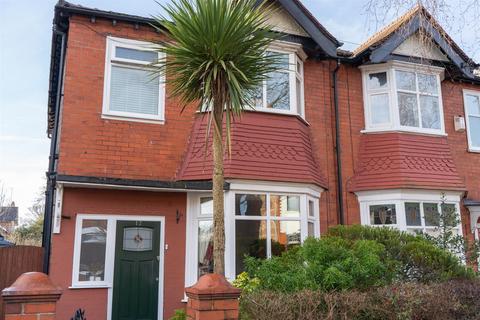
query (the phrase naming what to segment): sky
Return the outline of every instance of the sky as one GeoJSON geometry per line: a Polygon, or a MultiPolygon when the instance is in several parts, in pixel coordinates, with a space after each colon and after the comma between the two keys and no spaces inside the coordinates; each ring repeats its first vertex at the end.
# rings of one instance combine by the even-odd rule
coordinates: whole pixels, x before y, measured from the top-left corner
{"type": "MultiPolygon", "coordinates": [[[[45,184],[45,173],[47,169],[50,140],[46,136],[48,82],[50,61],[51,33],[54,6],[57,1],[49,0],[0,0],[0,182],[7,194],[19,207],[21,217],[25,218],[33,201],[45,184]]],[[[380,26],[376,20],[369,19],[365,8],[369,0],[303,0],[304,4],[325,27],[338,39],[344,43],[344,49],[352,49],[365,40],[380,26]]],[[[162,13],[161,7],[153,0],[69,0],[71,2],[90,7],[144,16],[162,13]]],[[[453,1],[462,0],[445,0],[452,5],[451,15],[445,19],[446,23],[445,28],[450,34],[476,61],[480,61],[480,55],[476,55],[470,50],[475,39],[473,28],[463,28],[455,17],[467,15],[454,11],[453,1]]],[[[389,22],[396,13],[386,16],[384,20],[389,22]]],[[[157,0],[165,4],[168,0],[157,0]]]]}

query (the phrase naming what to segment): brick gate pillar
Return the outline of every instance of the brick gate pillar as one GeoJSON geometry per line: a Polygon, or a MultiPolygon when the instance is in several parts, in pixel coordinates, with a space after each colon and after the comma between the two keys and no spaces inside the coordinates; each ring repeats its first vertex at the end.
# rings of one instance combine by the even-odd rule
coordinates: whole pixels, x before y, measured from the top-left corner
{"type": "Polygon", "coordinates": [[[4,310],[5,320],[28,320],[32,319],[39,320],[54,320],[56,312],[56,303],[61,295],[61,290],[52,284],[48,276],[39,272],[31,272],[23,274],[9,287],[2,291],[2,295],[4,303],[4,310]]]}
{"type": "Polygon", "coordinates": [[[198,282],[194,286],[186,288],[186,294],[188,298],[187,309],[187,320],[237,320],[239,317],[239,298],[242,290],[233,287],[223,276],[216,274],[206,274],[200,278],[198,282]]]}

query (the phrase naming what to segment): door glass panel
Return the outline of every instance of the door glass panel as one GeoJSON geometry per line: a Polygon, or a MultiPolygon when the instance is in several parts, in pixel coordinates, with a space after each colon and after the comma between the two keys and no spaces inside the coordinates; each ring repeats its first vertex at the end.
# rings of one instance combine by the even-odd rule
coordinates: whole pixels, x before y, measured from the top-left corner
{"type": "Polygon", "coordinates": [[[297,196],[270,195],[270,208],[271,216],[276,217],[300,217],[300,198],[301,197],[297,196]]]}
{"type": "Polygon", "coordinates": [[[213,271],[213,221],[210,220],[206,221],[199,221],[198,234],[198,278],[205,274],[214,272],[213,271]]]}
{"type": "Polygon", "coordinates": [[[235,194],[235,214],[239,216],[266,216],[266,195],[262,194],[235,194]]]}
{"type": "Polygon", "coordinates": [[[421,222],[420,205],[419,203],[408,203],[408,201],[405,205],[406,222],[407,226],[421,226],[421,222]]]}
{"type": "Polygon", "coordinates": [[[124,229],[123,248],[124,251],[148,251],[152,250],[153,242],[153,231],[151,228],[137,227],[129,227],[124,229]]]}
{"type": "Polygon", "coordinates": [[[244,259],[246,255],[258,258],[267,258],[267,252],[266,240],[267,236],[267,226],[266,221],[254,220],[237,220],[235,223],[236,249],[236,274],[239,274],[244,271],[244,259]]]}
{"type": "Polygon", "coordinates": [[[300,221],[271,221],[271,252],[272,256],[279,256],[284,252],[290,249],[294,246],[298,246],[301,242],[300,231],[300,221]]]}
{"type": "Polygon", "coordinates": [[[396,224],[396,212],[395,205],[393,204],[389,204],[385,205],[374,205],[370,206],[370,220],[372,225],[383,225],[396,224]]]}
{"type": "Polygon", "coordinates": [[[107,220],[96,220],[84,219],[82,222],[82,229],[80,254],[79,281],[104,281],[106,246],[107,224],[107,220]]]}

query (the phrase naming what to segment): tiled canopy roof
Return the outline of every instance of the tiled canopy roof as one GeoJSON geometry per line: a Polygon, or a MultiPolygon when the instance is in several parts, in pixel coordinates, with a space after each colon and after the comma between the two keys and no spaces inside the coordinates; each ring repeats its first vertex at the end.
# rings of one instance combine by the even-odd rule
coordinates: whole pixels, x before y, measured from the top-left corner
{"type": "MultiPolygon", "coordinates": [[[[313,156],[309,128],[303,121],[296,117],[255,112],[245,112],[241,119],[237,119],[232,126],[232,156],[225,155],[225,177],[228,178],[305,183],[311,183],[325,188],[326,183],[313,156]]],[[[210,180],[212,175],[212,158],[211,149],[207,148],[207,154],[205,158],[205,139],[207,119],[201,115],[198,115],[191,134],[190,141],[183,165],[176,180],[210,180]]]]}
{"type": "Polygon", "coordinates": [[[353,192],[358,191],[404,188],[446,190],[465,190],[464,182],[458,174],[446,137],[438,137],[399,133],[388,133],[384,134],[371,134],[362,136],[360,155],[360,161],[355,175],[349,184],[349,190],[353,192]]]}

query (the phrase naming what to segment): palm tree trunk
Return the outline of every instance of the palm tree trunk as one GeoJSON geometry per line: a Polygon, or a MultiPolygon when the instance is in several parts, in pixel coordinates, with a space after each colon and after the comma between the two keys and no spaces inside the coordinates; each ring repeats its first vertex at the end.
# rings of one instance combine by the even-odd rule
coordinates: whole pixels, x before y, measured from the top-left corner
{"type": "Polygon", "coordinates": [[[224,157],[222,136],[223,136],[223,103],[217,103],[213,109],[214,122],[213,139],[213,158],[214,164],[212,181],[213,183],[212,189],[213,197],[213,219],[214,247],[213,251],[214,265],[214,273],[224,275],[225,271],[224,266],[225,238],[224,211],[224,168],[223,161],[224,157]]]}

